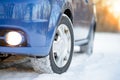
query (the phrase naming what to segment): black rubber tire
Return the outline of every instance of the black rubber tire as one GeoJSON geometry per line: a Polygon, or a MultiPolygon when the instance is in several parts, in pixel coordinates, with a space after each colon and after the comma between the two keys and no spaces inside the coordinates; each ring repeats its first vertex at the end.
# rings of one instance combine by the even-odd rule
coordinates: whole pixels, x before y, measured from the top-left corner
{"type": "MultiPolygon", "coordinates": [[[[70,56],[68,61],[64,67],[58,67],[55,63],[53,59],[53,53],[51,49],[50,58],[51,65],[53,72],[61,74],[61,73],[66,72],[66,71],[69,67],[72,59],[73,52],[74,48],[73,50],[74,46],[74,37],[73,32],[72,23],[68,16],[64,14],[62,17],[60,24],[64,24],[67,25],[68,28],[70,32],[71,36],[71,47],[70,56]]],[[[64,45],[63,44],[63,46],[64,46],[64,45]]]]}
{"type": "Polygon", "coordinates": [[[93,47],[94,43],[93,45],[95,33],[96,27],[96,22],[94,20],[94,25],[93,25],[88,37],[89,42],[87,42],[89,43],[81,46],[80,47],[80,53],[85,53],[89,55],[91,55],[93,52],[93,47]]]}
{"type": "Polygon", "coordinates": [[[59,24],[58,27],[61,23],[62,24],[68,25],[67,26],[70,32],[71,36],[71,45],[70,56],[68,62],[62,67],[58,67],[55,63],[54,59],[53,58],[53,53],[52,48],[51,46],[51,50],[48,56],[43,58],[31,58],[31,62],[34,69],[36,71],[40,73],[55,73],[60,74],[66,72],[70,65],[72,58],[74,47],[74,39],[73,30],[72,26],[73,26],[71,21],[67,15],[63,14],[59,24]]]}

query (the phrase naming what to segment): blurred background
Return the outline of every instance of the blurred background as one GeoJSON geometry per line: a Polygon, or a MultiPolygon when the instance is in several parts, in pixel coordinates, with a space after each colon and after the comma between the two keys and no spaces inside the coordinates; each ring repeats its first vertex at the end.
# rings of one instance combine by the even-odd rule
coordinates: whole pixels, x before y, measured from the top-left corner
{"type": "Polygon", "coordinates": [[[120,8],[119,10],[120,2],[120,0],[100,0],[96,3],[97,13],[97,31],[100,32],[120,32],[120,14],[119,16],[120,12],[120,8]]]}

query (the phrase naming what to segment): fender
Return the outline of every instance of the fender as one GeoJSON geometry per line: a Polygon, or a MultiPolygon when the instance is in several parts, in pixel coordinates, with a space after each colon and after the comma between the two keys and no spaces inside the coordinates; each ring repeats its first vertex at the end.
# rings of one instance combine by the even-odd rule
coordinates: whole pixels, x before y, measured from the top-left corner
{"type": "Polygon", "coordinates": [[[65,10],[69,9],[72,13],[72,6],[70,5],[72,5],[70,0],[68,1],[69,0],[53,0],[51,13],[49,21],[48,31],[47,36],[47,45],[50,46],[49,50],[49,52],[52,46],[52,42],[53,43],[56,30],[58,25],[59,25],[61,18],[62,14],[64,14],[65,10]],[[60,2],[58,1],[62,1],[60,2]],[[60,3],[62,2],[62,4],[60,3]]]}

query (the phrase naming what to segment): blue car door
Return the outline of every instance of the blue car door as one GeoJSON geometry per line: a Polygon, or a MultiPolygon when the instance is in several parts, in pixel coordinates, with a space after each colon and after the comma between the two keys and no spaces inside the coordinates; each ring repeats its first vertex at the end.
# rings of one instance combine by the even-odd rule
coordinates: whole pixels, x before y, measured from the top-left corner
{"type": "Polygon", "coordinates": [[[73,4],[74,16],[73,15],[74,19],[73,22],[74,20],[73,24],[74,22],[73,26],[74,24],[74,32],[75,40],[79,40],[87,38],[89,31],[92,18],[91,16],[93,15],[93,14],[89,6],[89,0],[73,0],[73,4]]]}

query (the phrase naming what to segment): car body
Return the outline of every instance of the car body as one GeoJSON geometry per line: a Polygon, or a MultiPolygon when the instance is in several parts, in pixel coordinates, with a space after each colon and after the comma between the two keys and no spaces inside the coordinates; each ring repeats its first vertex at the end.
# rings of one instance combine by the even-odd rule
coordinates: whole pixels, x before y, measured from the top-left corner
{"type": "MultiPolygon", "coordinates": [[[[73,24],[73,28],[75,41],[75,45],[77,44],[82,45],[88,43],[86,42],[89,42],[84,40],[88,40],[91,29],[94,29],[93,24],[94,26],[95,20],[94,10],[93,7],[92,0],[1,0],[0,3],[0,50],[1,54],[11,54],[20,55],[37,56],[41,56],[43,57],[49,55],[54,38],[57,27],[60,21],[61,17],[63,13],[67,15],[70,19],[73,24]],[[22,37],[22,42],[18,45],[10,45],[7,43],[7,39],[6,37],[7,33],[12,32],[10,31],[14,31],[19,33],[22,37]]],[[[13,40],[13,42],[15,41],[17,40],[13,40]]]]}

